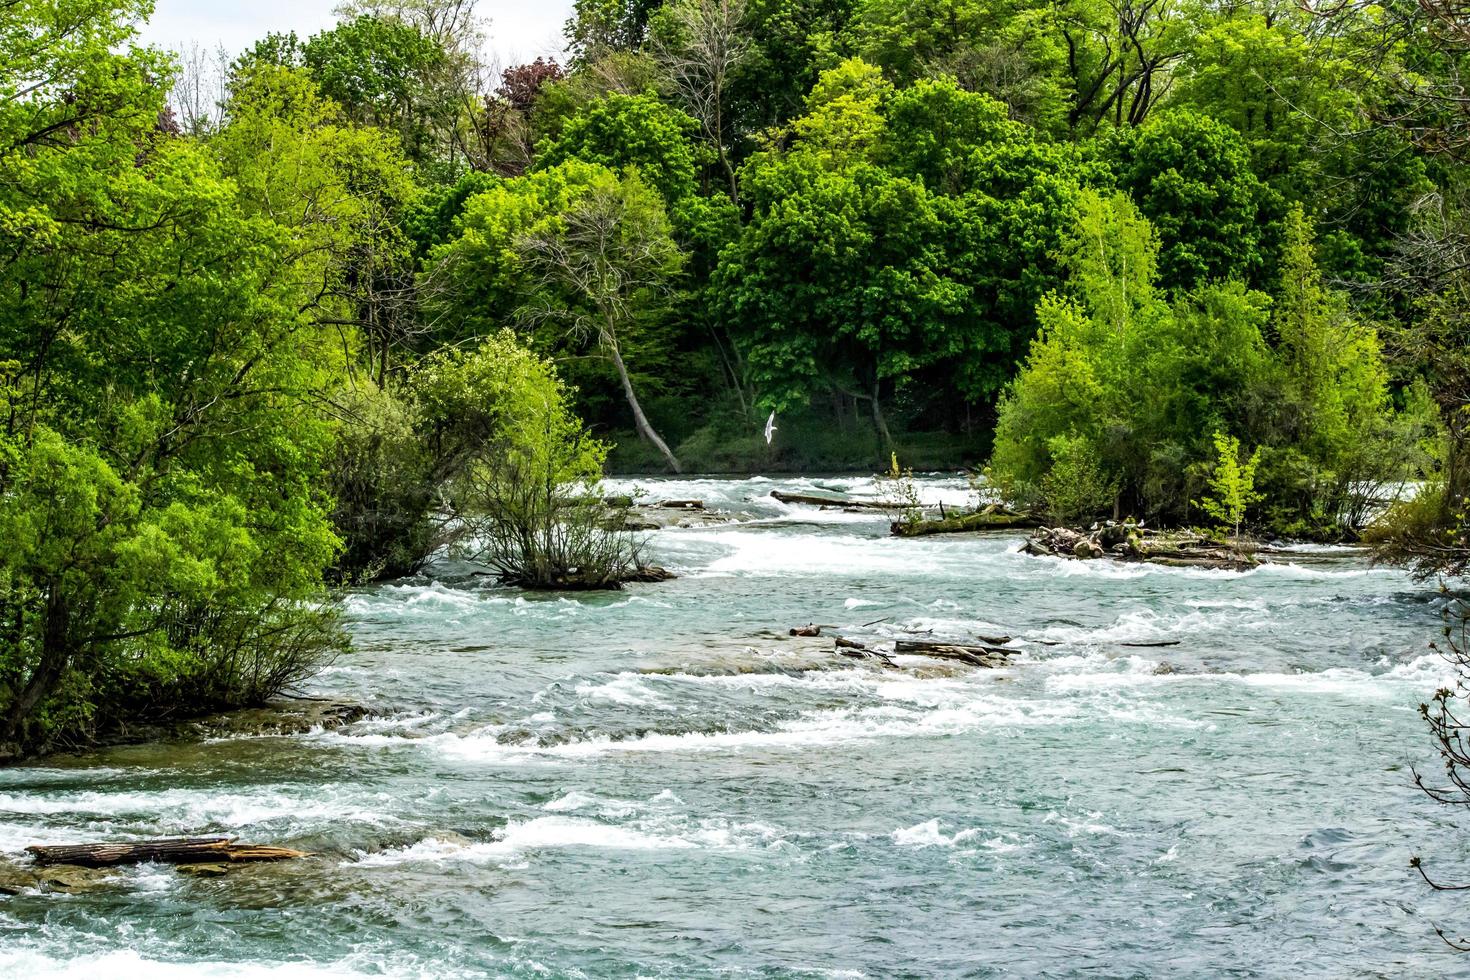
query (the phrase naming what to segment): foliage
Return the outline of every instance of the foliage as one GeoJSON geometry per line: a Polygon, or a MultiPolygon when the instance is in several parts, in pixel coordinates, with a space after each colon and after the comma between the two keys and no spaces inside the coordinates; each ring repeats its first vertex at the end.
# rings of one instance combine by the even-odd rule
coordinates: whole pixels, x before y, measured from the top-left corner
{"type": "Polygon", "coordinates": [[[1213,436],[1217,457],[1209,479],[1209,488],[1213,496],[1202,497],[1198,505],[1211,517],[1232,529],[1237,539],[1249,507],[1260,500],[1262,495],[1255,490],[1255,474],[1260,461],[1260,449],[1256,449],[1246,461],[1241,461],[1240,439],[1217,431],[1213,436]]]}
{"type": "Polygon", "coordinates": [[[637,544],[622,527],[625,518],[604,506],[597,486],[608,447],[589,437],[569,407],[569,394],[550,363],[526,350],[508,332],[487,338],[472,351],[440,353],[427,358],[415,374],[414,387],[436,455],[453,463],[448,502],[463,531],[453,550],[493,566],[504,581],[530,588],[549,589],[613,588],[638,566],[637,544]]]}
{"type": "Polygon", "coordinates": [[[10,259],[0,273],[0,350],[8,364],[0,445],[0,520],[8,546],[0,561],[0,615],[7,639],[0,649],[0,741],[31,749],[84,736],[150,710],[202,710],[257,701],[304,678],[344,643],[321,581],[339,546],[319,486],[332,432],[314,403],[340,358],[318,319],[324,308],[310,277],[324,266],[294,249],[299,229],[246,199],[249,182],[229,179],[230,162],[156,129],[168,75],[156,55],[127,48],[132,4],[45,4],[6,8],[0,19],[6,34],[26,33],[38,41],[23,75],[46,82],[0,108],[0,230],[10,259]]]}
{"type": "Polygon", "coordinates": [[[537,168],[555,167],[570,160],[596,164],[618,171],[633,170],[650,186],[659,191],[669,203],[676,202],[694,193],[696,160],[691,138],[697,127],[693,119],[649,93],[633,96],[612,93],[589,105],[565,122],[558,136],[539,147],[537,168]]]}
{"type": "Polygon", "coordinates": [[[1111,479],[1099,461],[1097,452],[1085,436],[1054,436],[1047,447],[1053,464],[1041,480],[1040,492],[1047,514],[1057,521],[1068,524],[1082,523],[1103,516],[1110,512],[1117,498],[1119,484],[1115,477],[1111,479]]]}
{"type": "Polygon", "coordinates": [[[605,505],[588,503],[605,450],[581,425],[639,433],[615,459],[715,466],[881,465],[889,459],[975,460],[994,441],[990,472],[1009,494],[1080,521],[1112,511],[1179,523],[1202,497],[1278,533],[1341,537],[1373,516],[1407,479],[1427,477],[1428,491],[1389,508],[1380,553],[1428,569],[1465,570],[1470,470],[1468,120],[1460,85],[1470,35],[1440,0],[1310,12],[1287,5],[1113,4],[1087,0],[579,0],[567,30],[573,58],[491,72],[474,4],[465,0],[348,0],[337,25],[307,38],[271,33],[213,79],[197,52],[179,73],[168,56],[132,43],[145,0],[30,0],[0,8],[0,520],[11,546],[0,560],[0,741],[29,748],[83,736],[148,711],[193,711],[260,698],[300,679],[342,642],[326,583],[410,570],[440,543],[442,505],[501,517],[485,531],[512,578],[595,581],[632,559],[605,505]],[[1259,450],[1251,496],[1209,435],[1218,431],[1259,450]],[[755,424],[773,407],[783,411],[782,444],[766,448],[755,424]]]}
{"type": "MultiPolygon", "coordinates": [[[[1403,478],[1421,458],[1414,448],[1420,423],[1390,406],[1376,335],[1346,315],[1340,300],[1323,287],[1300,221],[1291,247],[1293,278],[1279,289],[1274,319],[1267,320],[1268,299],[1235,283],[1213,284],[1169,297],[1156,286],[1159,247],[1152,228],[1127,198],[1089,193],[1064,255],[1072,297],[1051,294],[1038,307],[1042,326],[1025,366],[1001,402],[991,469],[999,484],[1017,493],[1035,492],[1058,465],[1055,439],[1087,439],[1102,470],[1117,476],[1123,509],[1166,521],[1184,521],[1200,474],[1219,451],[1202,433],[1240,431],[1260,448],[1260,485],[1271,525],[1301,533],[1363,523],[1367,504],[1383,481],[1403,478]],[[1276,345],[1267,344],[1268,322],[1276,345]]],[[[1216,504],[1235,515],[1234,505],[1217,491],[1216,504]]]]}
{"type": "Polygon", "coordinates": [[[416,407],[369,383],[336,398],[341,417],[328,466],[333,508],[332,521],[344,544],[336,566],[338,576],[349,581],[405,576],[416,570],[434,548],[436,529],[429,512],[434,502],[435,462],[426,451],[416,407]]]}
{"type": "Polygon", "coordinates": [[[1167,288],[1188,289],[1202,282],[1232,279],[1255,285],[1263,265],[1261,234],[1261,186],[1252,168],[1249,152],[1240,135],[1227,125],[1181,109],[1154,115],[1144,126],[1121,132],[1106,144],[1122,188],[1126,189],[1160,236],[1160,282],[1167,288]]]}

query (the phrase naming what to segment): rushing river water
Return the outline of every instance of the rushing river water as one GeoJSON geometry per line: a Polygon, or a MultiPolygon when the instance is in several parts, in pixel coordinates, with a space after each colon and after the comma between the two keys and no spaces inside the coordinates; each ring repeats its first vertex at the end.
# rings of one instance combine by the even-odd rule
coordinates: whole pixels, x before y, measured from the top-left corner
{"type": "MultiPolygon", "coordinates": [[[[129,870],[97,893],[0,897],[0,977],[359,976],[460,977],[1443,976],[1467,968],[1431,931],[1467,924],[1463,899],[1427,892],[1406,864],[1420,850],[1462,870],[1470,856],[1456,817],[1413,791],[1407,765],[1435,763],[1415,706],[1445,679],[1446,667],[1424,648],[1440,621],[1432,589],[1327,548],[1245,574],[1022,557],[1016,533],[891,540],[882,517],[780,505],[767,496],[775,486],[875,494],[872,480],[644,481],[654,497],[699,497],[747,522],[654,533],[649,550],[681,578],[600,596],[527,596],[455,575],[385,585],[349,597],[357,648],[312,684],[312,691],[371,703],[377,716],[337,732],[117,749],[0,772],[0,852],[15,858],[25,844],[217,831],[312,850],[317,857],[199,880],[154,865],[129,870]],[[872,642],[916,632],[942,639],[1010,632],[1027,652],[1012,669],[875,668],[833,655],[830,639],[790,639],[787,628],[811,621],[872,642]]],[[[926,498],[964,501],[963,481],[928,479],[926,498]]]]}

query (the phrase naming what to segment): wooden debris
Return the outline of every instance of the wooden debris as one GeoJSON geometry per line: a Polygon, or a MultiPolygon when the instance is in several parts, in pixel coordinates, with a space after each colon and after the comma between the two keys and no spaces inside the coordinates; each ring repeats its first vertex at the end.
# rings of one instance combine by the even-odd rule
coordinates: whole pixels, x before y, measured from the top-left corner
{"type": "Polygon", "coordinates": [[[860,501],[840,499],[808,494],[788,493],[774,489],[769,495],[780,503],[842,508],[888,510],[900,509],[907,505],[891,502],[860,501]]]}
{"type": "Polygon", "coordinates": [[[884,668],[896,668],[897,666],[889,656],[881,652],[873,650],[863,643],[838,636],[835,640],[835,649],[840,655],[854,659],[863,660],[877,660],[884,668]]]}
{"type": "Polygon", "coordinates": [[[674,580],[678,576],[661,566],[649,565],[639,566],[639,567],[622,578],[622,582],[650,583],[674,580]]]}
{"type": "Polygon", "coordinates": [[[159,838],[149,841],[71,845],[33,845],[26,848],[38,865],[71,865],[90,868],[97,868],[153,861],[178,864],[248,862],[293,859],[307,856],[305,852],[282,847],[234,843],[236,838],[225,836],[203,837],[159,838]]]}
{"type": "Polygon", "coordinates": [[[897,521],[890,525],[890,533],[895,536],[906,537],[916,537],[950,533],[964,533],[1021,528],[1039,528],[1043,526],[1041,520],[1033,515],[1001,512],[982,512],[936,520],[897,521]]]}
{"type": "Polygon", "coordinates": [[[985,668],[1006,667],[1009,657],[1019,651],[990,646],[976,646],[952,643],[925,641],[900,640],[895,642],[895,654],[907,654],[954,660],[985,668]]]}
{"type": "Polygon", "coordinates": [[[688,500],[667,500],[659,502],[653,506],[668,509],[705,510],[705,503],[701,500],[690,499],[688,500]]]}
{"type": "Polygon", "coordinates": [[[1246,572],[1259,566],[1259,560],[1247,550],[1187,532],[1160,534],[1129,523],[1106,522],[1086,532],[1067,528],[1043,528],[1029,539],[1021,550],[1025,554],[1086,560],[1105,558],[1128,562],[1142,562],[1174,567],[1192,567],[1246,572]]]}

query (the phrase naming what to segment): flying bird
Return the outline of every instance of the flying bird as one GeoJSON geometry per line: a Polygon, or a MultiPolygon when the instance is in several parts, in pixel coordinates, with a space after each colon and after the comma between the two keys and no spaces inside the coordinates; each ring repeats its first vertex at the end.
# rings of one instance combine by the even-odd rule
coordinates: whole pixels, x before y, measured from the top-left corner
{"type": "Polygon", "coordinates": [[[778,430],[775,421],[776,414],[773,410],[769,417],[764,430],[765,444],[770,445],[773,438],[773,433],[778,430]]]}

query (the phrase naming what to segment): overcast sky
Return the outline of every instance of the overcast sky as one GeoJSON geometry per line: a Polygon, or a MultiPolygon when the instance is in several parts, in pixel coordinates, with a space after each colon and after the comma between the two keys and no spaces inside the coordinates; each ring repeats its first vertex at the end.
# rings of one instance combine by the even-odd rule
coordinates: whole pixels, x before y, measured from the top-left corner
{"type": "MultiPolygon", "coordinates": [[[[332,10],[340,0],[155,0],[155,14],[140,31],[143,41],[179,51],[194,41],[208,49],[222,43],[233,55],[271,31],[294,31],[303,38],[333,24],[332,10]]],[[[506,66],[544,55],[557,55],[562,48],[561,31],[571,9],[573,0],[479,0],[478,11],[489,20],[490,50],[506,66]]]]}

